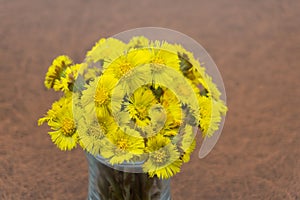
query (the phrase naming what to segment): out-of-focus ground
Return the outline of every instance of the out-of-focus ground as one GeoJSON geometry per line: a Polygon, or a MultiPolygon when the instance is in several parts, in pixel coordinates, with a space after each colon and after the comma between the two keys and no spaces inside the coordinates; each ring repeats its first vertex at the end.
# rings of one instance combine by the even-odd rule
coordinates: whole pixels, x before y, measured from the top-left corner
{"type": "Polygon", "coordinates": [[[47,133],[48,127],[37,127],[36,120],[46,112],[58,95],[45,89],[43,85],[43,79],[48,67],[57,55],[67,54],[77,62],[82,62],[86,53],[100,37],[107,37],[131,28],[147,26],[159,26],[174,29],[184,33],[195,39],[206,48],[218,66],[225,84],[229,109],[222,135],[215,148],[205,159],[199,160],[196,151],[189,163],[183,166],[182,171],[172,179],[172,192],[174,200],[188,199],[193,200],[203,199],[212,200],[249,199],[300,200],[300,88],[300,2],[296,0],[271,0],[253,1],[247,0],[181,1],[177,0],[153,1],[105,1],[83,0],[73,1],[41,0],[0,0],[0,131],[0,199],[87,199],[87,163],[83,152],[80,148],[70,152],[61,152],[52,143],[47,133]]]}

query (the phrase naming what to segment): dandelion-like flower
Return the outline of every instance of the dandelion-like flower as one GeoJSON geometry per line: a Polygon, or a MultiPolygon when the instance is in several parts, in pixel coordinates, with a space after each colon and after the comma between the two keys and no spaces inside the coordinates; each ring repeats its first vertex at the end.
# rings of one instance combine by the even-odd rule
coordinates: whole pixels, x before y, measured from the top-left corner
{"type": "Polygon", "coordinates": [[[96,112],[99,115],[106,115],[110,112],[110,108],[111,94],[117,82],[117,79],[110,75],[104,75],[102,76],[97,78],[92,82],[86,86],[87,89],[82,92],[82,95],[81,100],[82,106],[86,111],[88,113],[92,113],[96,112]]]}
{"type": "Polygon", "coordinates": [[[179,158],[179,151],[178,151],[176,146],[171,143],[170,139],[167,138],[159,134],[159,135],[153,137],[148,139],[147,146],[147,151],[149,154],[148,160],[144,163],[143,167],[144,171],[148,172],[150,177],[157,176],[164,179],[172,176],[180,171],[180,168],[182,164],[182,162],[179,158]]]}
{"type": "Polygon", "coordinates": [[[145,49],[138,49],[130,51],[126,54],[122,55],[110,63],[108,63],[105,67],[104,73],[113,75],[119,81],[122,86],[123,89],[128,92],[132,91],[144,84],[145,84],[146,80],[145,77],[147,77],[148,72],[145,70],[139,70],[142,66],[148,63],[149,63],[150,55],[149,51],[145,49]]]}
{"type": "Polygon", "coordinates": [[[129,96],[129,100],[124,106],[125,111],[128,111],[129,114],[131,119],[135,122],[137,126],[142,127],[149,125],[151,118],[150,120],[149,114],[149,110],[156,102],[155,96],[153,95],[152,91],[145,87],[141,87],[134,92],[130,98],[129,96]]]}
{"type": "Polygon", "coordinates": [[[70,101],[63,98],[62,100],[57,103],[56,104],[49,113],[49,115],[44,118],[48,123],[52,130],[49,133],[54,144],[55,143],[59,149],[64,150],[70,150],[76,147],[77,144],[79,140],[78,136],[77,127],[76,123],[73,117],[72,109],[72,105],[70,101]],[[64,104],[60,104],[63,100],[64,104]]]}
{"type": "Polygon", "coordinates": [[[108,158],[110,163],[113,165],[114,164],[119,164],[124,162],[125,161],[130,161],[134,156],[138,156],[142,154],[144,151],[144,140],[139,134],[139,133],[134,130],[130,129],[127,129],[123,131],[119,129],[118,131],[110,133],[107,136],[108,142],[107,140],[106,144],[101,151],[101,155],[105,158],[108,158]]]}
{"type": "Polygon", "coordinates": [[[66,69],[70,67],[71,66],[73,62],[72,61],[68,56],[62,55],[63,56],[59,56],[53,60],[52,65],[50,66],[46,75],[44,83],[47,89],[53,88],[57,91],[59,91],[60,87],[56,87],[56,84],[60,81],[62,77],[65,77],[66,69]]]}

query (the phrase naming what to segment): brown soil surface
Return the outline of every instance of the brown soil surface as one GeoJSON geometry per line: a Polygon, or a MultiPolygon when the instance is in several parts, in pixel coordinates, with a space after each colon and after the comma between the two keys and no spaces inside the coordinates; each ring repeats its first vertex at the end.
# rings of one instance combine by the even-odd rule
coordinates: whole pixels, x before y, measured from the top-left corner
{"type": "Polygon", "coordinates": [[[0,0],[0,118],[0,199],[87,199],[87,163],[83,152],[80,148],[70,152],[61,152],[51,142],[47,134],[48,126],[38,127],[36,120],[46,112],[58,95],[45,89],[43,85],[43,78],[53,58],[61,54],[67,54],[77,62],[81,62],[84,58],[85,53],[101,37],[106,37],[131,28],[147,26],[159,26],[174,29],[189,35],[205,47],[217,64],[223,77],[227,92],[229,110],[222,135],[215,148],[205,159],[199,160],[196,152],[188,164],[184,165],[181,172],[172,179],[172,192],[174,200],[187,199],[196,200],[200,199],[215,200],[247,199],[300,200],[300,106],[300,81],[300,0],[274,0],[252,1],[248,0],[182,1],[177,0],[153,1],[142,1],[132,0],[128,1],[64,0],[30,0],[26,1],[16,0],[0,0]]]}

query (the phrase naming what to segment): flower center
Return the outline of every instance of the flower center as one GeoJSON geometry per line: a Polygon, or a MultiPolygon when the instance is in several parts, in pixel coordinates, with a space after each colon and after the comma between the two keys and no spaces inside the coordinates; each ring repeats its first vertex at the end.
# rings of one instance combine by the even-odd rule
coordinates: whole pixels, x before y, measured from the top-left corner
{"type": "Polygon", "coordinates": [[[132,69],[132,64],[126,61],[120,65],[120,78],[124,76],[128,76],[130,74],[126,74],[132,69]]]}
{"type": "Polygon", "coordinates": [[[124,139],[122,139],[118,141],[117,144],[118,148],[122,150],[122,151],[126,151],[124,150],[128,149],[128,140],[124,139]]]}
{"type": "Polygon", "coordinates": [[[156,56],[152,59],[152,63],[156,64],[163,65],[165,64],[164,60],[160,57],[162,56],[156,56]]]}
{"type": "Polygon", "coordinates": [[[62,128],[61,126],[62,131],[65,136],[72,136],[74,134],[75,130],[76,130],[74,121],[71,119],[68,118],[64,119],[64,120],[62,124],[62,128]]]}
{"type": "Polygon", "coordinates": [[[105,133],[104,127],[100,126],[102,125],[100,124],[95,123],[91,125],[88,129],[88,135],[89,135],[97,139],[102,139],[104,137],[105,133]]]}
{"type": "Polygon", "coordinates": [[[152,71],[157,73],[162,71],[162,70],[165,65],[165,63],[163,59],[159,56],[155,56],[151,61],[152,65],[151,66],[152,71]]]}
{"type": "Polygon", "coordinates": [[[136,109],[138,113],[138,117],[143,120],[144,119],[148,116],[147,108],[142,106],[137,106],[136,109]]]}
{"type": "Polygon", "coordinates": [[[167,156],[165,151],[160,150],[156,152],[155,152],[153,156],[154,160],[156,163],[160,163],[160,164],[164,162],[166,160],[166,156],[167,156]]]}
{"type": "Polygon", "coordinates": [[[109,93],[103,88],[99,88],[99,90],[98,88],[94,97],[94,102],[95,102],[97,106],[99,106],[105,103],[109,98],[109,93]]]}

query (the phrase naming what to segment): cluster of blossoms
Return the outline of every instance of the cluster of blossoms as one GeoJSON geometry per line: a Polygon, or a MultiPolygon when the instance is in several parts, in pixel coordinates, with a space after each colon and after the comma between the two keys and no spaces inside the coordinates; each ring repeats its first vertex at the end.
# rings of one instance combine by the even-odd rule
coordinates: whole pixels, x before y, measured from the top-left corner
{"type": "Polygon", "coordinates": [[[180,45],[157,41],[151,41],[142,36],[132,38],[127,44],[115,38],[102,39],[88,52],[84,63],[76,64],[67,56],[60,56],[55,59],[47,72],[44,85],[57,91],[63,91],[63,96],[57,101],[53,103],[52,107],[45,116],[39,119],[39,126],[45,122],[53,129],[49,133],[53,142],[62,150],[71,150],[79,144],[86,151],[94,155],[99,155],[113,165],[124,163],[142,163],[143,171],[151,177],[168,178],[179,172],[182,164],[188,162],[195,147],[195,130],[200,129],[203,137],[210,137],[219,127],[222,117],[226,114],[227,108],[220,98],[221,93],[213,82],[211,77],[205,73],[205,69],[194,56],[180,45]]]}

